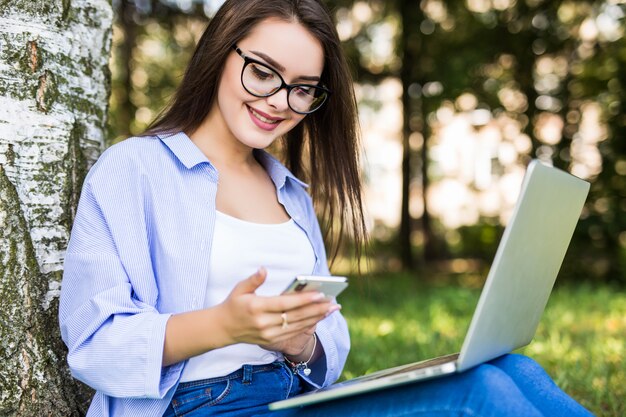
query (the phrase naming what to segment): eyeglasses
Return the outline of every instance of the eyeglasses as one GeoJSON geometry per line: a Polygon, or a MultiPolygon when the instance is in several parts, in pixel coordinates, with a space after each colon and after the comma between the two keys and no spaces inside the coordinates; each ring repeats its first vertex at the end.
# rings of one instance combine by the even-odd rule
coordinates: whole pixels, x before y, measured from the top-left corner
{"type": "Polygon", "coordinates": [[[247,56],[234,44],[233,48],[244,60],[241,76],[241,81],[242,85],[247,92],[256,97],[268,97],[274,95],[283,88],[287,88],[287,102],[290,109],[299,114],[309,114],[319,109],[324,103],[330,94],[330,90],[320,85],[298,84],[287,84],[278,72],[267,65],[261,62],[247,56]]]}

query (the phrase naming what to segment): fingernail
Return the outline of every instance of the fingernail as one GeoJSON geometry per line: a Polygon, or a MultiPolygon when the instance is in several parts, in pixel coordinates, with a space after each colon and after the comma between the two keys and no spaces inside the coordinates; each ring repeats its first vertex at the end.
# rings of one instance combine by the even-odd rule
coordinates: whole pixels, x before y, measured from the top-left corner
{"type": "Polygon", "coordinates": [[[331,306],[326,314],[326,316],[328,316],[333,313],[341,309],[343,307],[339,304],[335,304],[331,306]]]}
{"type": "Polygon", "coordinates": [[[319,293],[314,294],[311,299],[314,301],[318,301],[323,299],[325,298],[325,294],[321,292],[317,292],[319,293]]]}

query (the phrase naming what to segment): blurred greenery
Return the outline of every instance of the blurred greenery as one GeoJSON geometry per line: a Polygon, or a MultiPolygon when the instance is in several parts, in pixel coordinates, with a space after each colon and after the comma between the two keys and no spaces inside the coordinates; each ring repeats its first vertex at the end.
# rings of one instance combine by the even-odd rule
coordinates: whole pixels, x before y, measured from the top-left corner
{"type": "MultiPolygon", "coordinates": [[[[570,247],[563,279],[570,281],[613,282],[626,286],[626,101],[623,93],[626,83],[626,2],[622,0],[419,0],[328,0],[346,51],[353,64],[357,82],[362,85],[377,85],[390,77],[401,82],[404,125],[397,140],[403,144],[402,193],[401,224],[392,230],[373,230],[377,252],[372,268],[408,269],[457,258],[479,263],[490,262],[503,229],[497,216],[482,216],[474,223],[450,229],[427,209],[414,219],[409,209],[411,199],[422,198],[422,205],[429,208],[428,189],[443,177],[436,158],[431,153],[439,109],[446,108],[461,112],[469,99],[475,111],[488,113],[492,119],[505,116],[529,142],[529,149],[516,157],[515,164],[525,164],[531,158],[543,158],[564,169],[581,168],[593,186],[570,247]],[[559,127],[557,137],[545,137],[541,130],[547,121],[559,127]],[[586,113],[597,108],[597,125],[590,126],[586,113]],[[410,186],[419,185],[419,196],[409,194],[410,186]],[[416,133],[422,141],[410,141],[416,133]]],[[[180,79],[194,45],[219,1],[209,0],[114,0],[116,19],[111,67],[113,76],[109,116],[109,144],[141,132],[166,103],[180,79]]],[[[493,172],[504,172],[506,163],[497,155],[490,160],[493,172]]],[[[362,105],[381,111],[381,101],[365,96],[362,105]]],[[[375,229],[388,227],[376,224],[375,229]]]]}
{"type": "MultiPolygon", "coordinates": [[[[482,280],[475,276],[445,273],[430,270],[420,272],[420,280],[408,273],[388,274],[376,274],[352,279],[350,287],[339,298],[351,331],[352,347],[342,378],[346,379],[383,369],[459,351],[479,295],[482,280]]],[[[562,389],[598,416],[615,417],[626,415],[626,368],[623,362],[626,339],[626,292],[607,284],[583,285],[560,283],[553,292],[533,342],[519,351],[539,362],[562,389]]]]}

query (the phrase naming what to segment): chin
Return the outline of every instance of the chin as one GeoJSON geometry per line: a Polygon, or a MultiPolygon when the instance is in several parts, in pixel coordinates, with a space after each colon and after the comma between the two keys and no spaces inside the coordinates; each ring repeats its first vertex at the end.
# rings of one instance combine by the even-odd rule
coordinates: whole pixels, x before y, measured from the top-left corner
{"type": "Polygon", "coordinates": [[[249,127],[251,128],[240,129],[236,136],[241,143],[251,148],[258,149],[264,149],[272,145],[275,141],[288,133],[293,127],[293,125],[287,129],[277,129],[271,132],[262,131],[254,126],[249,127]]]}
{"type": "Polygon", "coordinates": [[[274,143],[281,135],[254,135],[248,134],[246,135],[242,135],[239,140],[241,143],[253,149],[264,149],[268,147],[274,143]]]}

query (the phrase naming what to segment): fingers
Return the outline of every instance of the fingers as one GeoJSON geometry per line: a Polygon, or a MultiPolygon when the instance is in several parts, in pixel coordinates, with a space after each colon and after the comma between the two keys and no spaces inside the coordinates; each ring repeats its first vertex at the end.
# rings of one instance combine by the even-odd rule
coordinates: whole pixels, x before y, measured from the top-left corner
{"type": "Polygon", "coordinates": [[[287,326],[283,326],[280,315],[274,315],[274,323],[269,326],[265,326],[259,329],[257,336],[252,340],[247,343],[268,344],[280,342],[302,334],[310,332],[311,328],[315,328],[320,319],[323,319],[323,316],[319,317],[312,317],[294,322],[290,322],[288,317],[287,326]]]}
{"type": "Polygon", "coordinates": [[[317,292],[305,292],[293,294],[287,294],[269,297],[256,295],[256,291],[266,280],[267,272],[264,268],[260,268],[257,272],[246,279],[237,283],[227,298],[219,307],[224,317],[223,326],[230,339],[235,343],[271,344],[276,342],[280,342],[313,329],[318,322],[341,308],[338,304],[334,304],[321,293],[317,292]]]}
{"type": "Polygon", "coordinates": [[[341,309],[341,305],[335,304],[325,298],[323,294],[315,292],[305,292],[307,293],[289,294],[271,297],[257,297],[248,304],[265,328],[270,327],[277,327],[283,330],[289,328],[289,332],[293,330],[300,332],[312,326],[332,313],[341,309]]]}
{"type": "Polygon", "coordinates": [[[280,313],[267,313],[264,322],[272,321],[270,325],[264,325],[260,333],[263,339],[263,343],[277,342],[285,340],[300,334],[305,334],[312,335],[315,331],[317,324],[330,314],[341,309],[340,305],[336,304],[324,307],[320,305],[314,305],[299,309],[292,310],[288,312],[280,313]]]}
{"type": "Polygon", "coordinates": [[[323,305],[330,306],[330,301],[326,300],[324,294],[317,292],[302,292],[304,293],[288,294],[271,297],[266,297],[267,305],[267,311],[269,312],[280,313],[303,307],[309,305],[323,305]]]}
{"type": "Polygon", "coordinates": [[[276,325],[273,329],[268,329],[267,333],[268,339],[273,343],[280,342],[304,335],[306,335],[308,339],[315,331],[311,332],[308,330],[312,328],[314,329],[318,322],[311,319],[312,320],[298,322],[298,323],[291,324],[286,328],[282,328],[276,325]],[[311,326],[311,321],[313,323],[311,326]]]}
{"type": "Polygon", "coordinates": [[[303,333],[309,336],[311,336],[315,333],[317,325],[314,325],[305,330],[303,333]]]}
{"type": "Polygon", "coordinates": [[[294,310],[282,314],[276,318],[276,325],[270,330],[275,334],[290,337],[295,334],[313,334],[318,323],[330,314],[341,309],[341,305],[333,305],[324,310],[310,308],[306,309],[294,310]]]}
{"type": "MultiPolygon", "coordinates": [[[[289,310],[284,313],[288,323],[291,325],[302,322],[310,322],[312,319],[316,323],[336,311],[341,310],[341,305],[337,304],[332,304],[325,303],[321,304],[311,304],[298,309],[289,310]]],[[[283,321],[281,325],[285,322],[283,321]]]]}
{"type": "MultiPolygon", "coordinates": [[[[329,304],[330,302],[325,299],[325,295],[319,292],[308,291],[306,292],[291,294],[287,294],[271,297],[259,297],[260,304],[255,301],[253,307],[254,311],[257,307],[260,311],[269,312],[276,312],[280,313],[299,308],[308,304],[317,303],[329,304]],[[260,301],[261,298],[265,300],[260,301]]],[[[257,289],[264,283],[267,277],[267,271],[264,267],[260,267],[257,272],[253,274],[249,277],[237,283],[231,292],[229,297],[236,297],[248,294],[254,294],[257,289]]]]}
{"type": "Polygon", "coordinates": [[[264,267],[260,267],[257,272],[256,272],[246,279],[237,283],[231,292],[232,295],[238,295],[254,293],[260,286],[264,283],[267,276],[267,272],[264,267]]]}

